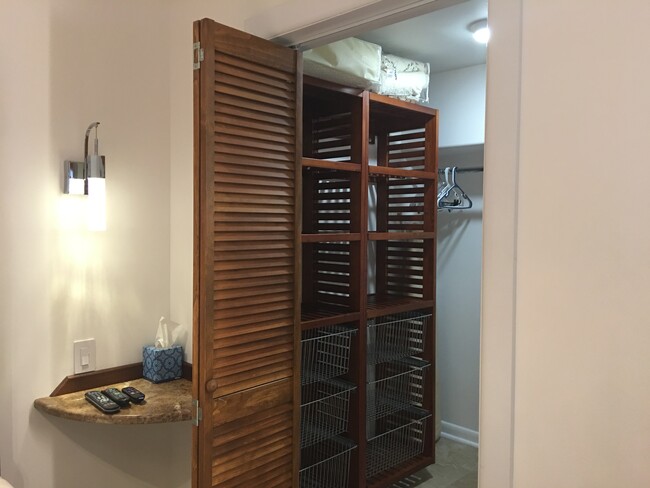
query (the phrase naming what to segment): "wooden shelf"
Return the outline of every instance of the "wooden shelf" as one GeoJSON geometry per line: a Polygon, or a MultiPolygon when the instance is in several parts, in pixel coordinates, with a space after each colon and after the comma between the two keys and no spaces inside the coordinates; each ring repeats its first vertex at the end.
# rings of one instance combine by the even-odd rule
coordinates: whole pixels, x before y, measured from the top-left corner
{"type": "MultiPolygon", "coordinates": [[[[368,320],[379,323],[382,316],[423,310],[425,315],[432,315],[435,304],[436,204],[433,192],[437,178],[437,110],[367,92],[342,94],[328,85],[317,82],[305,86],[305,101],[302,170],[303,199],[302,216],[302,290],[303,302],[301,325],[302,331],[347,323],[356,328],[356,335],[350,346],[348,379],[356,385],[356,392],[350,399],[347,437],[357,444],[350,463],[350,487],[388,487],[432,462],[433,429],[428,429],[423,437],[424,453],[371,479],[366,479],[368,412],[368,369],[374,367],[380,343],[368,352],[368,320]],[[377,166],[369,165],[368,142],[371,137],[376,141],[377,166]],[[368,295],[368,266],[374,266],[376,295],[368,295]],[[376,217],[376,231],[368,231],[368,215],[372,204],[376,217]],[[368,198],[370,180],[376,187],[376,198],[371,204],[368,198]],[[375,253],[369,256],[367,243],[375,241],[375,253]]],[[[420,352],[422,359],[434,363],[435,328],[433,316],[421,323],[428,331],[420,352]]],[[[430,414],[434,415],[434,375],[427,375],[422,385],[421,400],[415,400],[430,414]]]]}
{"type": "Polygon", "coordinates": [[[303,307],[301,315],[301,322],[302,330],[309,330],[315,328],[325,327],[340,324],[351,322],[359,320],[360,314],[359,312],[354,312],[341,308],[328,307],[314,308],[303,307]]]}
{"type": "Polygon", "coordinates": [[[71,393],[37,399],[34,403],[35,408],[44,413],[63,418],[90,423],[103,424],[144,424],[177,422],[191,420],[192,382],[186,379],[181,379],[155,385],[144,378],[134,380],[99,386],[71,393]],[[133,404],[114,414],[105,414],[101,412],[87,401],[84,396],[85,392],[91,390],[99,390],[109,387],[123,388],[127,386],[133,386],[146,395],[146,400],[141,404],[133,404]]]}
{"type": "Polygon", "coordinates": [[[321,79],[307,75],[303,75],[303,86],[306,93],[318,89],[324,90],[332,92],[336,92],[339,94],[348,95],[356,97],[360,96],[365,91],[361,88],[350,87],[321,79]]]}
{"type": "Polygon", "coordinates": [[[360,240],[360,233],[325,233],[313,234],[302,234],[302,243],[340,242],[352,242],[360,240]]]}
{"type": "Polygon", "coordinates": [[[422,309],[434,307],[434,300],[428,300],[408,297],[392,296],[385,296],[369,295],[367,303],[367,317],[372,318],[392,314],[418,310],[422,309]]]}
{"type": "Polygon", "coordinates": [[[434,463],[435,458],[430,456],[420,455],[402,464],[381,473],[368,480],[366,486],[369,488],[382,488],[389,487],[400,480],[421,470],[434,463]]]}
{"type": "Polygon", "coordinates": [[[388,131],[392,133],[413,130],[422,128],[430,121],[435,119],[437,115],[437,110],[432,108],[417,104],[403,101],[393,98],[369,92],[370,114],[371,123],[378,123],[388,131]]]}
{"type": "Polygon", "coordinates": [[[369,166],[369,174],[372,176],[388,176],[408,178],[414,178],[424,180],[433,180],[437,177],[437,173],[433,172],[418,170],[413,170],[389,167],[385,166],[369,166]]]}
{"type": "Polygon", "coordinates": [[[438,110],[433,108],[422,105],[416,103],[408,102],[384,95],[371,92],[369,94],[369,98],[372,108],[378,109],[379,107],[383,108],[386,112],[392,112],[393,115],[398,115],[417,116],[417,114],[421,114],[431,117],[437,116],[438,110]]]}
{"type": "Polygon", "coordinates": [[[327,169],[332,170],[350,172],[357,172],[357,173],[361,171],[361,165],[357,163],[347,162],[341,162],[311,158],[303,157],[301,161],[302,161],[302,167],[313,168],[327,169]]]}
{"type": "Polygon", "coordinates": [[[377,232],[373,231],[368,233],[368,239],[371,241],[398,240],[410,240],[431,239],[435,239],[435,232],[422,232],[424,231],[416,232],[377,232]]]}

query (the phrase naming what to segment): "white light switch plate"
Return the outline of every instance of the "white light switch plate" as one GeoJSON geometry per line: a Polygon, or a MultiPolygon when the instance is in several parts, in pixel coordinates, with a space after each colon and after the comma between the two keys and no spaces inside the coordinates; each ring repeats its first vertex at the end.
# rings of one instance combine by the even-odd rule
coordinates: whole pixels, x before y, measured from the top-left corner
{"type": "Polygon", "coordinates": [[[73,341],[74,355],[74,374],[78,374],[93,371],[96,369],[96,346],[94,337],[89,339],[73,341]]]}

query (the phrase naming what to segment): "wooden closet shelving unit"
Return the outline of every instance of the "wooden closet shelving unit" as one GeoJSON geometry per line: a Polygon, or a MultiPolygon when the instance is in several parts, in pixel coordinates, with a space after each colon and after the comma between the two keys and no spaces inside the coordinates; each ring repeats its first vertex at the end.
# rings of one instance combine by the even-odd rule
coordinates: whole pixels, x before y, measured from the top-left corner
{"type": "Polygon", "coordinates": [[[192,484],[194,488],[247,486],[319,488],[384,488],[434,461],[435,239],[437,167],[437,111],[355,89],[339,87],[302,76],[301,53],[204,18],[194,23],[194,307],[192,388],[193,428],[192,484]]]}
{"type": "MultiPolygon", "coordinates": [[[[330,334],[350,334],[349,361],[347,373],[338,377],[351,385],[344,404],[347,426],[343,432],[338,428],[337,434],[354,442],[357,447],[350,452],[348,488],[386,487],[434,462],[435,251],[437,164],[437,110],[363,91],[341,87],[304,76],[303,90],[302,225],[302,319],[303,341],[330,334]],[[376,145],[376,163],[370,158],[370,140],[376,145]]],[[[315,356],[303,346],[303,372],[314,367],[315,356]]],[[[303,404],[312,395],[303,389],[303,404]]],[[[309,427],[310,418],[303,418],[303,430],[309,427]]],[[[303,449],[303,457],[312,455],[310,448],[303,449]]]]}

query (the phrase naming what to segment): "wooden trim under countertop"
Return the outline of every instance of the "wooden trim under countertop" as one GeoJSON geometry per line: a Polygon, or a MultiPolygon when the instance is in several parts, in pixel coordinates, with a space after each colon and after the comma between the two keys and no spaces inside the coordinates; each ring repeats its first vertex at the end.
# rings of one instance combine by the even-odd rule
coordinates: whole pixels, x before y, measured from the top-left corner
{"type": "MultiPolygon", "coordinates": [[[[125,382],[141,378],[143,373],[143,366],[142,362],[129,364],[80,374],[66,376],[49,396],[52,397],[89,389],[110,384],[125,382]]],[[[188,363],[184,361],[182,367],[182,378],[192,381],[192,364],[188,363]]]]}

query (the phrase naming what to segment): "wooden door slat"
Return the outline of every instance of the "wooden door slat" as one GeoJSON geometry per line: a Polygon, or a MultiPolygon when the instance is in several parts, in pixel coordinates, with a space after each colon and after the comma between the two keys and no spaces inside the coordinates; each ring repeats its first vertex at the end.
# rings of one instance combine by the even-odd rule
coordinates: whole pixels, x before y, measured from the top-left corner
{"type": "Polygon", "coordinates": [[[264,130],[283,133],[287,133],[295,135],[295,129],[292,118],[281,115],[276,115],[271,113],[254,110],[255,104],[245,104],[237,103],[237,99],[230,99],[224,96],[218,105],[215,102],[214,112],[215,122],[220,119],[216,118],[221,115],[230,115],[239,119],[241,125],[247,126],[254,123],[263,124],[264,130]]]}
{"type": "Polygon", "coordinates": [[[292,101],[294,94],[284,89],[279,89],[249,78],[245,78],[231,72],[227,74],[226,70],[219,69],[215,73],[215,79],[216,83],[243,89],[253,92],[257,94],[268,95],[276,99],[284,99],[292,101]]]}
{"type": "Polygon", "coordinates": [[[301,156],[299,152],[302,98],[300,53],[205,19],[195,23],[195,42],[200,42],[205,55],[199,70],[194,71],[195,93],[195,205],[195,295],[194,392],[204,412],[203,419],[193,430],[194,450],[193,488],[237,488],[264,482],[270,488],[277,486],[298,488],[299,451],[300,323],[299,304],[300,230],[296,212],[300,197],[301,156]]]}
{"type": "MultiPolygon", "coordinates": [[[[278,80],[284,83],[285,89],[290,90],[294,89],[295,81],[295,75],[287,72],[274,69],[273,65],[265,65],[264,63],[256,62],[246,57],[240,53],[233,54],[236,50],[236,48],[230,51],[223,51],[217,50],[215,53],[215,62],[216,66],[224,64],[242,68],[253,72],[258,73],[271,82],[271,80],[278,80]]],[[[273,47],[279,47],[275,45],[273,47]]]]}

